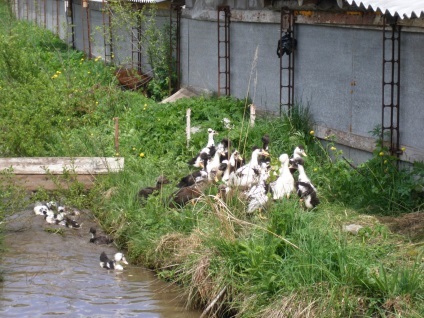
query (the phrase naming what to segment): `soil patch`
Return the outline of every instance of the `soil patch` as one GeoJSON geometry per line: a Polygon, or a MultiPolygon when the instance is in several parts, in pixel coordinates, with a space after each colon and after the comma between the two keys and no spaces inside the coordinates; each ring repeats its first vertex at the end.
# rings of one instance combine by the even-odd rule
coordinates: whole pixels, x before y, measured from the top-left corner
{"type": "Polygon", "coordinates": [[[408,237],[413,241],[422,241],[424,238],[424,211],[418,211],[420,212],[407,213],[397,217],[390,217],[386,216],[382,217],[378,217],[379,221],[386,225],[391,231],[400,234],[404,235],[408,237]]]}

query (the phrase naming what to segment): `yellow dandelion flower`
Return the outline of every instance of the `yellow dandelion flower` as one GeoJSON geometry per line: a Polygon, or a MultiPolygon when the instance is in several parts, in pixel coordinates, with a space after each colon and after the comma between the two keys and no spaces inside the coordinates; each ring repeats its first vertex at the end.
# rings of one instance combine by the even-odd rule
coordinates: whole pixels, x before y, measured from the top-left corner
{"type": "Polygon", "coordinates": [[[379,156],[384,156],[385,154],[382,150],[379,154],[379,156]]]}
{"type": "Polygon", "coordinates": [[[90,74],[92,72],[88,71],[87,74],[90,74]]]}
{"type": "Polygon", "coordinates": [[[317,172],[318,170],[318,168],[314,168],[314,170],[312,171],[317,172]]]}
{"type": "Polygon", "coordinates": [[[404,151],[406,150],[406,147],[402,147],[401,150],[404,151]]]}
{"type": "Polygon", "coordinates": [[[147,107],[147,104],[144,104],[144,107],[147,107]]]}
{"type": "Polygon", "coordinates": [[[84,58],[81,58],[81,61],[84,61],[84,58]]]}
{"type": "Polygon", "coordinates": [[[144,112],[146,109],[147,108],[143,108],[144,112]]]}
{"type": "Polygon", "coordinates": [[[94,61],[97,62],[98,60],[98,58],[95,58],[94,61]]]}
{"type": "Polygon", "coordinates": [[[100,102],[96,101],[96,105],[100,104],[98,103],[100,102]]]}
{"type": "Polygon", "coordinates": [[[70,121],[70,118],[67,118],[67,121],[70,121]]]}
{"type": "Polygon", "coordinates": [[[384,162],[382,163],[387,164],[388,162],[388,160],[384,160],[384,162]]]}
{"type": "Polygon", "coordinates": [[[132,150],[135,151],[136,149],[137,148],[133,147],[132,150]]]}
{"type": "Polygon", "coordinates": [[[116,152],[115,155],[117,158],[119,156],[119,152],[116,152]]]}
{"type": "Polygon", "coordinates": [[[142,158],[146,157],[145,156],[145,154],[144,153],[140,153],[139,157],[140,156],[142,158]]]}
{"type": "Polygon", "coordinates": [[[315,131],[314,133],[314,130],[311,130],[310,133],[310,135],[314,135],[315,131]]]}
{"type": "Polygon", "coordinates": [[[102,56],[98,56],[97,59],[102,59],[102,56]]]}
{"type": "Polygon", "coordinates": [[[114,54],[111,54],[111,58],[113,59],[114,58],[114,54]]]}
{"type": "Polygon", "coordinates": [[[337,150],[336,149],[336,147],[332,146],[330,149],[333,151],[337,150]]]}

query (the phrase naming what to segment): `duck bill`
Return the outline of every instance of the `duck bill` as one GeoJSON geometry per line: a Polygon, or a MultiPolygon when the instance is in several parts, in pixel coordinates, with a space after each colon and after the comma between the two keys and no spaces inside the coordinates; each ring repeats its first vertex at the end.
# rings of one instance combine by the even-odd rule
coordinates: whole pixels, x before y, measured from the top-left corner
{"type": "Polygon", "coordinates": [[[266,150],[262,150],[261,155],[264,156],[269,157],[270,155],[266,150]]]}
{"type": "Polygon", "coordinates": [[[307,157],[307,156],[306,152],[304,152],[301,154],[305,157],[307,157]]]}

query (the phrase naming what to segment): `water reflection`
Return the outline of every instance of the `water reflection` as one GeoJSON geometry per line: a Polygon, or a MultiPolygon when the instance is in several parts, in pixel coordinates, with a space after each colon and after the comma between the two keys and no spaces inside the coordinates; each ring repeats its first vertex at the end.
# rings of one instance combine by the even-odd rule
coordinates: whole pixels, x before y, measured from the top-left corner
{"type": "Polygon", "coordinates": [[[44,228],[52,226],[45,223],[41,216],[35,216],[31,209],[16,214],[8,220],[5,236],[5,245],[8,249],[2,259],[2,268],[4,280],[0,285],[0,317],[45,317],[51,316],[72,317],[130,317],[153,318],[196,318],[200,316],[199,312],[185,310],[176,288],[156,279],[151,271],[126,264],[123,273],[99,268],[99,255],[103,250],[111,257],[116,251],[115,247],[99,246],[88,243],[90,237],[88,233],[89,227],[94,224],[87,213],[81,230],[65,229],[64,235],[45,232],[44,228]]]}

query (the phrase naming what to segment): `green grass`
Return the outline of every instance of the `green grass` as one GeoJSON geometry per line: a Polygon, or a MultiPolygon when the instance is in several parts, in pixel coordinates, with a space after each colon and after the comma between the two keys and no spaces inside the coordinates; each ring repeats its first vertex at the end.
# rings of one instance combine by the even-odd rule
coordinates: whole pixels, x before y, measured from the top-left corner
{"type": "MultiPolygon", "coordinates": [[[[175,282],[183,288],[190,306],[204,309],[222,290],[221,296],[212,310],[217,316],[256,317],[390,317],[420,317],[423,313],[423,241],[412,242],[406,237],[394,234],[374,216],[395,215],[421,210],[424,199],[421,189],[424,170],[422,163],[396,170],[396,159],[388,155],[386,150],[378,145],[373,158],[354,168],[345,159],[331,136],[324,145],[311,133],[313,122],[309,106],[297,105],[289,116],[276,117],[260,116],[253,128],[247,125],[246,102],[229,98],[196,98],[180,100],[171,104],[159,104],[137,92],[121,91],[112,74],[113,67],[98,60],[89,60],[80,52],[70,50],[50,32],[24,22],[2,19],[8,15],[4,3],[0,1],[0,47],[7,50],[0,58],[0,99],[2,103],[0,110],[0,152],[2,156],[121,156],[125,158],[125,171],[100,178],[91,192],[85,192],[79,184],[73,184],[69,191],[59,190],[52,194],[40,190],[31,200],[41,200],[45,197],[60,196],[69,204],[91,209],[101,225],[128,254],[132,262],[154,269],[161,278],[175,282]],[[244,202],[234,197],[223,202],[216,197],[217,188],[213,185],[198,202],[179,209],[170,209],[163,203],[173,191],[178,180],[193,170],[185,163],[204,146],[209,126],[220,132],[219,138],[229,137],[245,157],[249,158],[252,146],[261,144],[262,134],[269,133],[272,164],[276,167],[280,153],[291,153],[296,145],[304,144],[308,154],[305,165],[306,171],[318,188],[321,203],[316,210],[308,212],[302,209],[296,197],[270,204],[263,213],[266,219],[246,214],[244,202]],[[163,174],[171,181],[159,195],[141,203],[135,198],[141,188],[154,185],[157,177],[163,174]],[[200,128],[186,148],[185,125],[187,107],[192,109],[191,125],[200,128]],[[352,223],[364,225],[357,236],[344,232],[343,226],[352,223]],[[119,117],[119,154],[114,150],[114,117],[119,117]],[[230,130],[223,127],[223,117],[231,118],[234,128],[230,130]]],[[[19,189],[11,187],[11,172],[7,172],[0,193],[2,213],[9,212],[19,198],[19,189]]]]}

